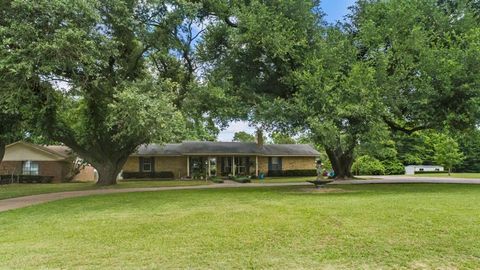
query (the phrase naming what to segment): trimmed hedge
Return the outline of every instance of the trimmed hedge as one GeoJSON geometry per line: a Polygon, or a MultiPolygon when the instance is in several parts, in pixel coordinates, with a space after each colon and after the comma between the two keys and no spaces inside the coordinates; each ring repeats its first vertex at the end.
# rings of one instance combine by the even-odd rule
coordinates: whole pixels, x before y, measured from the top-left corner
{"type": "Polygon", "coordinates": [[[268,171],[267,176],[270,177],[285,177],[304,176],[317,176],[317,173],[315,169],[311,169],[313,170],[290,170],[272,171],[273,170],[268,171]]]}
{"type": "Polygon", "coordinates": [[[161,171],[159,172],[123,172],[122,175],[123,179],[174,179],[174,173],[170,171],[161,171]]]}
{"type": "Polygon", "coordinates": [[[53,180],[53,176],[49,176],[31,175],[18,175],[18,182],[21,183],[51,183],[53,180]]]}
{"type": "Polygon", "coordinates": [[[223,179],[220,178],[215,176],[211,176],[213,177],[210,177],[207,179],[214,183],[224,183],[223,179]]]}
{"type": "Polygon", "coordinates": [[[416,171],[415,174],[437,174],[448,173],[448,171],[416,171]]]}
{"type": "Polygon", "coordinates": [[[237,182],[238,183],[251,183],[251,180],[248,178],[235,178],[233,179],[230,180],[237,182]]]}

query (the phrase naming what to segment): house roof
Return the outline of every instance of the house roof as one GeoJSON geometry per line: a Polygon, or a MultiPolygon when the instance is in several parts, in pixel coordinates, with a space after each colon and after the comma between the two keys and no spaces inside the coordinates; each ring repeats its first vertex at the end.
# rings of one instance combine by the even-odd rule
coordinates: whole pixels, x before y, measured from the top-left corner
{"type": "Polygon", "coordinates": [[[10,159],[15,160],[19,159],[20,160],[35,160],[39,159],[54,160],[64,160],[69,157],[71,153],[70,148],[63,146],[44,146],[30,143],[22,141],[17,142],[13,143],[6,146],[6,155],[4,159],[6,162],[10,159]],[[19,149],[15,147],[25,147],[22,149],[31,149],[35,152],[22,152],[12,153],[13,156],[10,157],[10,153],[9,149],[19,149]],[[42,156],[38,156],[39,153],[42,156]]]}
{"type": "Polygon", "coordinates": [[[134,155],[143,156],[151,156],[155,155],[168,156],[177,156],[182,155],[180,148],[181,144],[167,144],[163,145],[153,144],[147,144],[149,145],[144,145],[140,146],[134,154],[134,155]]]}
{"type": "Polygon", "coordinates": [[[267,156],[276,156],[274,155],[283,156],[319,156],[319,152],[314,149],[313,147],[307,144],[272,144],[268,145],[264,145],[262,153],[267,156]]]}
{"type": "Polygon", "coordinates": [[[231,142],[200,142],[189,141],[179,144],[167,144],[163,145],[153,144],[143,145],[139,147],[134,156],[170,156],[193,155],[205,155],[210,154],[227,155],[231,154],[236,155],[252,155],[275,156],[319,156],[319,152],[315,150],[312,146],[305,144],[275,144],[259,146],[255,143],[231,142]]]}

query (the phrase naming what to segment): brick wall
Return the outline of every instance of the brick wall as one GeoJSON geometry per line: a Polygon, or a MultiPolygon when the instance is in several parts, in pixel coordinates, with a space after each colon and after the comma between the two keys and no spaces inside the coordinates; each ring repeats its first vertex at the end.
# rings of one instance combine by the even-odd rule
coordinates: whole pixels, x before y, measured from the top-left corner
{"type": "Polygon", "coordinates": [[[175,178],[179,178],[184,177],[187,175],[187,158],[184,156],[177,157],[171,156],[173,157],[155,157],[155,171],[158,172],[165,171],[169,171],[174,173],[175,178]]]}
{"type": "MultiPolygon", "coordinates": [[[[155,157],[155,172],[169,171],[174,173],[175,178],[179,178],[187,176],[187,161],[185,156],[177,157],[173,156],[171,157],[155,157]]],[[[129,157],[123,168],[123,172],[139,172],[139,164],[140,160],[139,157],[129,157]]]]}
{"type": "MultiPolygon", "coordinates": [[[[311,170],[315,169],[315,162],[316,158],[314,157],[282,157],[282,170],[311,170]]],[[[268,162],[269,158],[267,157],[260,157],[258,158],[259,162],[259,171],[262,172],[267,173],[268,171],[268,162]]]]}
{"type": "Polygon", "coordinates": [[[89,181],[96,181],[97,179],[97,175],[95,172],[95,171],[94,167],[86,165],[82,170],[81,168],[80,172],[73,178],[73,181],[80,181],[84,182],[89,181]]]}
{"type": "MultiPolygon", "coordinates": [[[[69,170],[71,165],[69,162],[61,161],[35,161],[39,166],[39,175],[44,176],[53,176],[53,182],[57,183],[63,181],[69,170]]],[[[15,170],[15,174],[17,175],[22,173],[22,161],[5,161],[0,164],[0,171],[5,172],[12,173],[13,168],[15,170]]]]}
{"type": "Polygon", "coordinates": [[[43,176],[53,176],[53,182],[57,183],[63,181],[63,180],[68,173],[71,165],[69,162],[51,161],[41,161],[37,162],[39,165],[39,174],[43,176]]]}
{"type": "Polygon", "coordinates": [[[283,157],[282,160],[282,170],[311,170],[315,169],[315,162],[316,158],[314,157],[283,157]]]}
{"type": "Polygon", "coordinates": [[[129,157],[124,165],[122,170],[126,172],[139,172],[139,157],[129,157]]]}
{"type": "Polygon", "coordinates": [[[0,174],[12,174],[13,171],[16,175],[17,174],[21,173],[22,169],[22,162],[20,161],[4,161],[0,163],[0,174]]]}
{"type": "MultiPolygon", "coordinates": [[[[155,157],[155,172],[165,171],[169,171],[173,172],[176,178],[186,177],[187,173],[187,156],[182,156],[178,157],[155,157]]],[[[282,170],[311,170],[315,169],[315,162],[316,158],[312,157],[282,157],[282,170]]],[[[139,157],[129,157],[123,168],[123,171],[128,172],[139,172],[139,157]]],[[[268,173],[268,157],[258,157],[259,172],[268,173]]],[[[223,157],[217,157],[217,174],[219,175],[221,171],[220,160],[223,157]]],[[[253,174],[255,170],[255,165],[252,165],[251,172],[253,174]]],[[[250,157],[253,162],[255,161],[255,157],[250,157]]]]}
{"type": "Polygon", "coordinates": [[[267,173],[268,171],[268,157],[258,157],[259,172],[267,173]]]}

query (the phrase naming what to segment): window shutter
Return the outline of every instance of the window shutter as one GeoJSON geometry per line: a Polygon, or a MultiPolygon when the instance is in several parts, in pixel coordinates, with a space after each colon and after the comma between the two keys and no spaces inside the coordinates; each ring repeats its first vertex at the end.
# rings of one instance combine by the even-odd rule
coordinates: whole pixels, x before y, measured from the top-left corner
{"type": "Polygon", "coordinates": [[[269,171],[272,170],[272,157],[269,157],[268,160],[268,169],[269,171]]]}
{"type": "Polygon", "coordinates": [[[143,157],[139,157],[139,172],[143,172],[143,157]]]}
{"type": "Polygon", "coordinates": [[[155,157],[151,157],[151,170],[153,174],[155,171],[155,157]]]}
{"type": "Polygon", "coordinates": [[[282,163],[282,157],[279,157],[278,159],[279,163],[278,166],[278,170],[282,171],[283,170],[282,163]]]}

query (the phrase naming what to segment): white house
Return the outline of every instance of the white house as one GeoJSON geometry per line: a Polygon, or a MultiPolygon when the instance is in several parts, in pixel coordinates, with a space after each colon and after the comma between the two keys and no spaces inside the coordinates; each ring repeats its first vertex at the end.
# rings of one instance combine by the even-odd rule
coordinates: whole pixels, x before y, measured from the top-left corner
{"type": "Polygon", "coordinates": [[[407,165],[409,166],[405,166],[405,174],[408,175],[414,175],[416,171],[417,172],[442,172],[444,171],[444,167],[443,166],[431,165],[407,165]]]}

